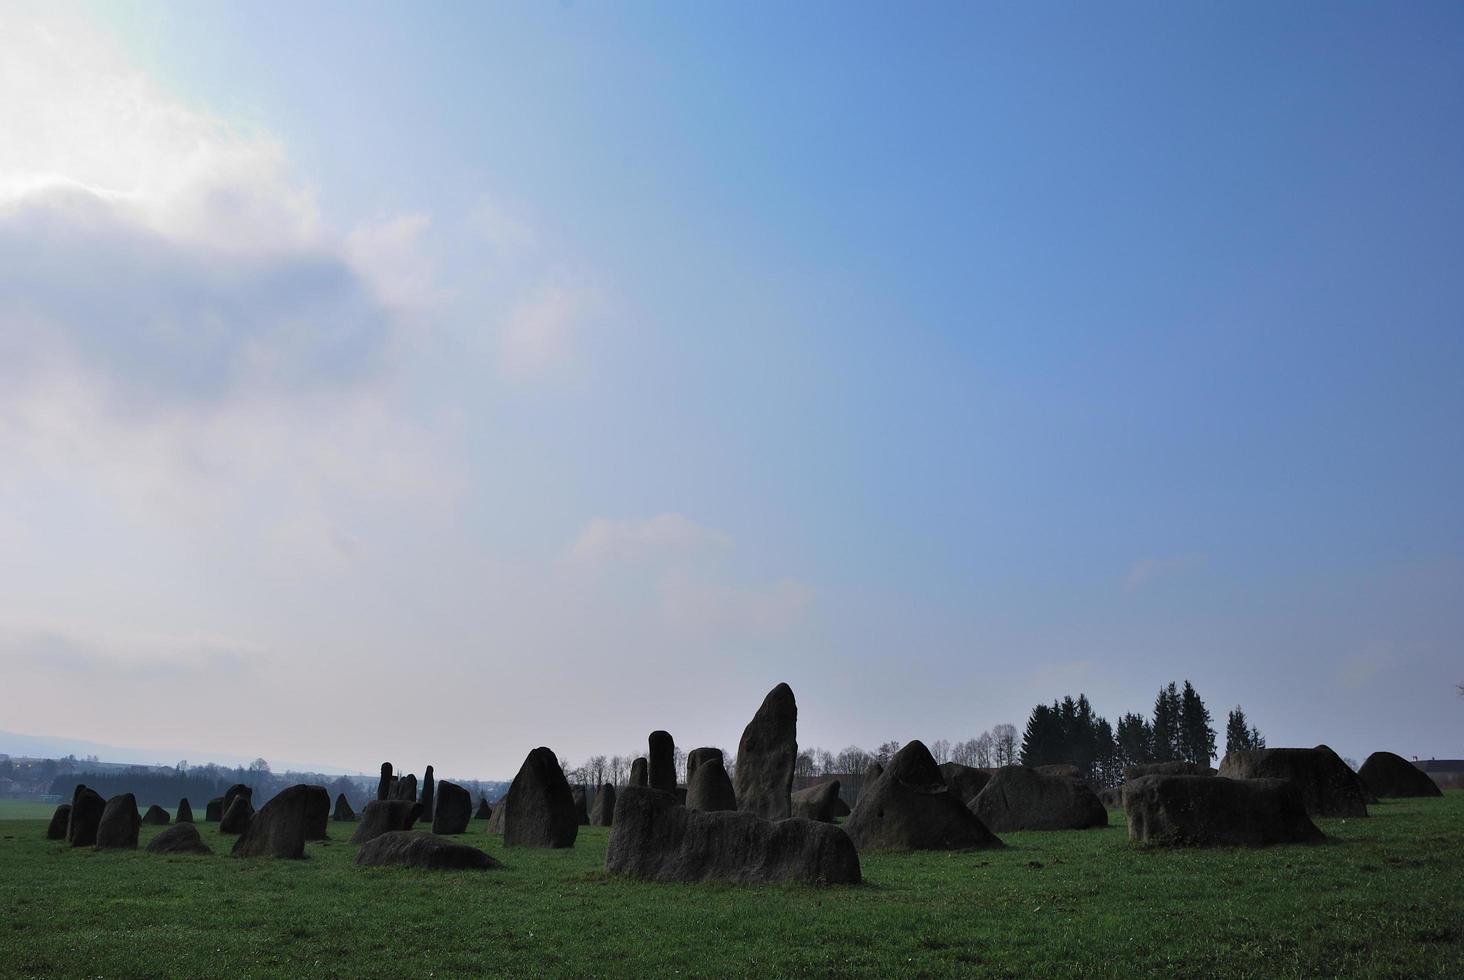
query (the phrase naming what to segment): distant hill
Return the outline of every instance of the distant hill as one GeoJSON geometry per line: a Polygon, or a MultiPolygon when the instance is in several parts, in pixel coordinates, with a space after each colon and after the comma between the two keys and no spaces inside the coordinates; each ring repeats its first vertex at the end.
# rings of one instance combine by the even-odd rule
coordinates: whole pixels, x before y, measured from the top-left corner
{"type": "MultiPolygon", "coordinates": [[[[257,755],[248,756],[200,752],[182,748],[142,749],[124,747],[65,737],[30,735],[0,731],[0,752],[7,755],[46,758],[63,758],[71,754],[82,760],[92,755],[105,762],[124,764],[171,766],[184,759],[195,765],[209,763],[230,767],[247,766],[257,755]]],[[[271,767],[277,771],[317,772],[326,774],[367,775],[372,774],[336,766],[286,760],[269,759],[271,767]]]]}

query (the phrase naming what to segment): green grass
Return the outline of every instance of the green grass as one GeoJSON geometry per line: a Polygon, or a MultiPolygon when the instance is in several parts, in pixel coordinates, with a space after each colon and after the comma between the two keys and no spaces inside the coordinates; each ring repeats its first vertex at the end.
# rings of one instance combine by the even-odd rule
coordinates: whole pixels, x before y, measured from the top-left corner
{"type": "Polygon", "coordinates": [[[1108,830],[1003,835],[1010,848],[997,852],[862,855],[865,886],[840,888],[667,885],[617,879],[602,872],[607,831],[583,827],[578,846],[568,851],[507,850],[476,821],[466,837],[507,863],[503,871],[474,874],[355,868],[347,825],[332,825],[333,842],[310,845],[306,862],[231,859],[215,825],[199,824],[218,854],[200,859],[71,849],[43,840],[45,820],[11,820],[0,828],[0,976],[431,976],[501,975],[1012,976],[1464,976],[1464,791],[1439,800],[1389,802],[1373,807],[1371,819],[1320,822],[1334,841],[1317,847],[1165,852],[1129,844],[1118,814],[1108,830]]]}

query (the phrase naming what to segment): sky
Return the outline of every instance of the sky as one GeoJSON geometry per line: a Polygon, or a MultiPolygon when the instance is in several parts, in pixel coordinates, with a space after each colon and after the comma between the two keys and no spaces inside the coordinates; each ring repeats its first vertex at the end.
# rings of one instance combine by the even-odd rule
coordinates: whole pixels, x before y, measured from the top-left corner
{"type": "Polygon", "coordinates": [[[1464,138],[1464,9],[1457,4],[463,4],[113,2],[0,5],[0,663],[6,731],[373,771],[380,761],[462,777],[508,778],[537,744],[572,759],[643,751],[650,730],[731,750],[767,689],[787,680],[800,700],[799,743],[827,748],[971,736],[1083,691],[1103,716],[1148,711],[1161,684],[1192,679],[1220,728],[1236,703],[1274,746],[1328,743],[1344,755],[1464,756],[1464,138]]]}

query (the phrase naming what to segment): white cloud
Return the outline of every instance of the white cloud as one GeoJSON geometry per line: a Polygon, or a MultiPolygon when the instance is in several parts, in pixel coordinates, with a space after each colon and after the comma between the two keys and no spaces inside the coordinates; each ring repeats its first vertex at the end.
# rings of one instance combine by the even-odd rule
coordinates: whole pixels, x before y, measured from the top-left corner
{"type": "Polygon", "coordinates": [[[648,519],[617,521],[601,517],[593,518],[584,525],[570,550],[570,557],[576,562],[594,564],[615,561],[652,561],[683,560],[725,551],[733,545],[731,537],[720,531],[707,527],[676,513],[664,513],[648,519]]]}
{"type": "Polygon", "coordinates": [[[521,379],[540,377],[564,365],[572,358],[577,333],[584,317],[592,308],[595,299],[590,291],[563,285],[545,287],[511,312],[498,334],[498,352],[500,368],[506,376],[521,379]]]}
{"type": "Polygon", "coordinates": [[[351,266],[370,286],[374,294],[383,305],[398,313],[411,314],[431,309],[449,295],[437,282],[433,265],[423,251],[421,240],[431,227],[430,218],[424,214],[411,214],[357,226],[344,240],[345,253],[351,266]]]}

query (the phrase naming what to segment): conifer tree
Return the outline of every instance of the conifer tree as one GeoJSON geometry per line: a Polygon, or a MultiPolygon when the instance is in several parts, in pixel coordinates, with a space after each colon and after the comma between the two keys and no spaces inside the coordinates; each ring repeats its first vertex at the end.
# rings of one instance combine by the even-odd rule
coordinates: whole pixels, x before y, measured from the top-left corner
{"type": "Polygon", "coordinates": [[[1190,681],[1185,680],[1180,705],[1179,747],[1179,758],[1201,766],[1209,766],[1215,752],[1215,731],[1211,725],[1212,717],[1190,681]]]}
{"type": "Polygon", "coordinates": [[[1165,687],[1161,688],[1156,698],[1152,725],[1154,761],[1165,762],[1182,758],[1181,745],[1181,697],[1175,683],[1171,682],[1165,687]]]}

